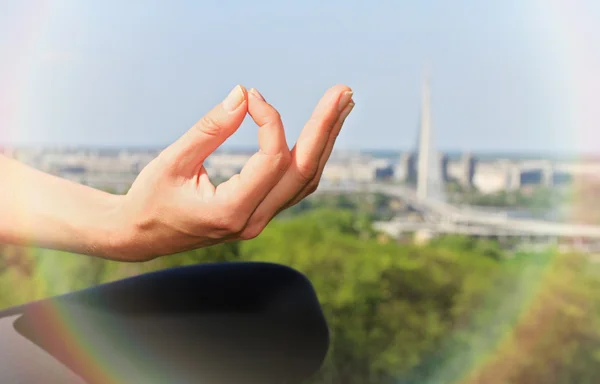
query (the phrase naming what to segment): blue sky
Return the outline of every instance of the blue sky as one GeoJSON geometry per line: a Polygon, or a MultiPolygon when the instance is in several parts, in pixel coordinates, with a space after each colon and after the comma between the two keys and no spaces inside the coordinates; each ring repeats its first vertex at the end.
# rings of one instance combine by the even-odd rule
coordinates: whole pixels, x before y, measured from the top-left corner
{"type": "MultiPolygon", "coordinates": [[[[569,59],[553,40],[564,28],[547,20],[538,0],[478,1],[312,1],[73,1],[1,3],[0,8],[0,81],[11,80],[0,96],[13,119],[0,117],[0,141],[22,144],[101,145],[166,145],[177,138],[237,84],[258,88],[282,114],[291,145],[320,96],[330,86],[342,82],[354,88],[357,105],[339,139],[338,148],[408,149],[415,142],[421,79],[426,64],[432,73],[433,116],[438,146],[443,149],[485,151],[539,151],[600,150],[600,144],[573,139],[574,126],[565,102],[568,89],[585,86],[568,82],[569,59]]],[[[248,120],[226,145],[231,147],[256,145],[256,128],[248,120]]],[[[600,26],[589,25],[583,47],[600,52],[600,26]]],[[[585,12],[594,12],[592,19],[600,20],[600,7],[590,0],[585,12]]]]}

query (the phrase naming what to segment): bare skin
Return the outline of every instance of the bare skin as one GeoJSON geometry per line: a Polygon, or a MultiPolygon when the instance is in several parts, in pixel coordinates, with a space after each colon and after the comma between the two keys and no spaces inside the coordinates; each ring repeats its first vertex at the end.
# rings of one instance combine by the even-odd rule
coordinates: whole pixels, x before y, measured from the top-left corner
{"type": "Polygon", "coordinates": [[[164,150],[143,169],[126,195],[113,195],[38,171],[9,158],[0,156],[0,174],[3,184],[0,190],[0,243],[39,246],[123,261],[146,261],[157,257],[234,240],[250,239],[259,235],[275,215],[305,198],[317,188],[324,168],[344,121],[354,106],[350,87],[339,85],[330,88],[320,100],[293,148],[289,149],[280,115],[257,90],[236,86],[224,101],[210,111],[179,139],[164,150]],[[202,163],[239,128],[248,113],[259,127],[259,151],[250,158],[240,173],[216,187],[210,181],[202,163]]]}

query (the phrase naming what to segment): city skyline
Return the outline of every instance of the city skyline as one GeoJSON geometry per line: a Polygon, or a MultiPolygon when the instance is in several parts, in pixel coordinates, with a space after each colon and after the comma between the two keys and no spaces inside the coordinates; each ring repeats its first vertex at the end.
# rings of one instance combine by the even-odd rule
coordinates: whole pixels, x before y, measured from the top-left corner
{"type": "MultiPolygon", "coordinates": [[[[567,160],[595,159],[600,161],[600,151],[591,152],[559,151],[541,151],[533,150],[529,151],[491,150],[461,150],[442,148],[438,148],[438,153],[447,155],[451,158],[457,158],[464,154],[469,154],[487,159],[532,159],[543,158],[567,160]]],[[[0,142],[0,151],[5,150],[57,150],[61,151],[68,150],[129,151],[158,151],[171,144],[157,145],[130,144],[126,145],[114,144],[69,144],[53,143],[49,144],[31,143],[8,144],[0,142]]],[[[356,152],[377,157],[390,158],[397,158],[403,154],[415,152],[415,148],[408,146],[404,148],[334,148],[333,156],[356,152]]],[[[214,153],[243,153],[250,154],[256,152],[257,147],[253,146],[231,145],[222,145],[214,153]]]]}

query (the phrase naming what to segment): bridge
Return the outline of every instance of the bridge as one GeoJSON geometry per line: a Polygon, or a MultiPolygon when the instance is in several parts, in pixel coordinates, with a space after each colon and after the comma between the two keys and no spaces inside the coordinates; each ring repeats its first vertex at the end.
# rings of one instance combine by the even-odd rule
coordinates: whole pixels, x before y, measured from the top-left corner
{"type": "Polygon", "coordinates": [[[588,246],[592,244],[594,248],[600,250],[600,226],[583,225],[510,217],[507,212],[493,212],[470,206],[457,206],[447,202],[445,187],[441,170],[441,160],[435,147],[430,108],[430,98],[429,83],[427,78],[423,85],[420,123],[417,144],[417,165],[416,169],[417,181],[415,187],[388,183],[365,183],[348,186],[339,186],[331,185],[318,187],[317,193],[340,192],[353,192],[380,193],[398,198],[407,204],[423,218],[419,221],[409,220],[405,218],[396,218],[386,222],[375,223],[376,228],[395,237],[407,232],[427,231],[434,234],[460,234],[485,237],[526,239],[531,242],[538,241],[552,242],[569,241],[588,246]]]}
{"type": "Polygon", "coordinates": [[[438,233],[451,233],[492,237],[533,237],[587,239],[600,242],[600,226],[596,226],[562,223],[520,218],[512,218],[503,212],[490,212],[481,210],[476,207],[462,206],[456,206],[443,201],[430,199],[421,200],[414,190],[406,186],[381,183],[368,183],[354,186],[350,189],[342,186],[323,186],[318,189],[317,193],[338,193],[351,191],[369,193],[380,193],[400,199],[423,216],[424,220],[420,222],[397,218],[387,222],[380,222],[375,225],[387,233],[395,235],[405,232],[414,232],[420,230],[428,230],[438,233]]]}

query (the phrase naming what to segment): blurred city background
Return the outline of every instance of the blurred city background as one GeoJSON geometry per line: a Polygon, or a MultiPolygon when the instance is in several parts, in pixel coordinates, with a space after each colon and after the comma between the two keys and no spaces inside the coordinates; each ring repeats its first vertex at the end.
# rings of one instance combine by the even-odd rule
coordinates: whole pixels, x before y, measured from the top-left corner
{"type": "MultiPolygon", "coordinates": [[[[600,89],[600,7],[591,1],[570,5],[557,1],[512,1],[481,4],[471,0],[443,6],[427,0],[416,4],[331,2],[283,5],[265,1],[250,6],[237,2],[206,4],[156,2],[146,6],[118,3],[38,2],[36,7],[15,3],[4,12],[8,34],[0,38],[0,79],[9,85],[0,91],[1,152],[40,170],[115,194],[125,194],[143,167],[217,101],[233,82],[256,87],[282,112],[290,146],[320,95],[335,82],[352,86],[357,104],[325,169],[320,186],[312,196],[278,215],[258,238],[196,250],[141,263],[120,263],[34,247],[0,247],[0,309],[154,270],[189,264],[243,260],[280,262],[304,272],[314,284],[331,328],[331,348],[322,369],[309,383],[380,384],[487,383],[596,383],[600,373],[600,124],[597,105],[600,89]]],[[[227,144],[211,155],[204,166],[216,184],[236,174],[255,151],[255,131],[246,122],[227,144]]]]}

